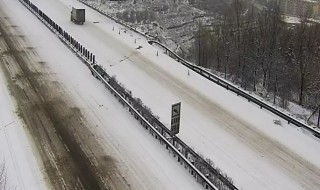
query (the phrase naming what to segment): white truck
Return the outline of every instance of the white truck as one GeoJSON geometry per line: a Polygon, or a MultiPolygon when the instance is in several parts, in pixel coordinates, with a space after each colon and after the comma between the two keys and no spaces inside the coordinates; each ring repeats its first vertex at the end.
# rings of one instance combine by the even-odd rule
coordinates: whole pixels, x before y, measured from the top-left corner
{"type": "Polygon", "coordinates": [[[80,9],[72,7],[71,16],[71,21],[77,24],[83,24],[85,21],[85,9],[80,9]]]}

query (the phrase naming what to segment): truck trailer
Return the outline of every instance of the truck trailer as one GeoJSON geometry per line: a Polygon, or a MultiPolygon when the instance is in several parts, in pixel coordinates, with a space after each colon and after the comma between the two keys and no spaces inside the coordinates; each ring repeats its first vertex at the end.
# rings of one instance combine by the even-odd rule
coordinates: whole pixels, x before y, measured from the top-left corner
{"type": "Polygon", "coordinates": [[[83,24],[85,21],[85,9],[79,9],[72,7],[71,16],[71,21],[77,24],[83,24]]]}

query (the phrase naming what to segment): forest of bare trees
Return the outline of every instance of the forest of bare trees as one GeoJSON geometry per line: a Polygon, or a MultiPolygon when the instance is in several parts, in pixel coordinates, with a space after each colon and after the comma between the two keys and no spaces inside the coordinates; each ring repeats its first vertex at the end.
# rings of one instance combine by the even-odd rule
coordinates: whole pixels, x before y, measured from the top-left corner
{"type": "Polygon", "coordinates": [[[234,0],[224,12],[220,21],[209,27],[202,25],[200,21],[198,31],[195,35],[195,41],[193,49],[193,59],[201,66],[211,69],[232,81],[240,85],[245,89],[251,91],[258,91],[264,96],[271,98],[276,103],[285,108],[288,101],[292,101],[309,108],[314,109],[318,107],[320,103],[320,29],[319,24],[310,23],[302,16],[300,24],[290,25],[282,21],[276,5],[270,4],[265,10],[259,10],[252,5],[244,3],[242,0],[234,0]]]}

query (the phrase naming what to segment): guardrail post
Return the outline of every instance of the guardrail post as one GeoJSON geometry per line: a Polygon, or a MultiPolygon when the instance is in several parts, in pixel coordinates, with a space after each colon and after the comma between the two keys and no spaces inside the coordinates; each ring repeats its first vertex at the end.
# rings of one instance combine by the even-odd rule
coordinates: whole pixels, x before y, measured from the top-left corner
{"type": "Polygon", "coordinates": [[[187,158],[188,158],[189,151],[188,148],[185,148],[184,156],[187,158]]]}

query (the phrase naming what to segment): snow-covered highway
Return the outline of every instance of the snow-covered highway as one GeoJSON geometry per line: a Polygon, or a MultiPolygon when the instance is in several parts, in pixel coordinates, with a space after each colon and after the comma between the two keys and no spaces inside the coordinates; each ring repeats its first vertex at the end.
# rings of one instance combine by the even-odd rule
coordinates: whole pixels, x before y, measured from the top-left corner
{"type": "MultiPolygon", "coordinates": [[[[161,147],[117,101],[90,73],[86,66],[18,1],[6,0],[0,0],[1,26],[7,33],[1,33],[1,88],[1,120],[0,142],[4,142],[0,147],[3,151],[6,164],[9,184],[18,189],[48,189],[82,189],[83,176],[87,175],[89,184],[96,185],[91,179],[97,174],[89,170],[82,170],[87,167],[82,156],[74,157],[68,155],[80,148],[90,160],[91,165],[98,166],[100,176],[106,184],[105,188],[112,189],[199,189],[203,188],[161,147]],[[10,124],[11,121],[22,122],[18,132],[23,134],[13,134],[15,124],[10,124]],[[73,131],[70,139],[73,143],[68,143],[63,135],[68,135],[73,131]],[[11,155],[7,147],[14,147],[15,153],[11,155]],[[52,178],[56,172],[61,178],[57,180],[52,178]],[[18,49],[9,49],[7,42],[14,42],[10,47],[18,49]],[[58,169],[47,170],[51,164],[58,169]],[[29,141],[32,151],[24,142],[29,141]],[[23,133],[29,134],[27,141],[23,133]],[[41,136],[32,132],[38,130],[41,136]],[[52,155],[47,160],[43,159],[48,155],[52,155]],[[25,91],[25,95],[16,93],[25,91]],[[74,141],[79,143],[77,149],[74,141]],[[57,130],[65,130],[65,134],[57,130]],[[60,117],[59,121],[54,120],[60,117]],[[24,149],[29,149],[24,153],[24,149]],[[82,174],[76,172],[80,170],[82,174]]],[[[97,189],[94,185],[87,189],[97,189]]]]}
{"type": "MultiPolygon", "coordinates": [[[[130,32],[124,32],[123,27],[118,25],[94,11],[87,8],[87,22],[82,26],[74,25],[70,20],[70,11],[72,6],[83,7],[77,0],[33,0],[33,2],[61,26],[90,50],[97,55],[97,61],[105,67],[108,73],[116,75],[118,80],[133,92],[134,96],[141,98],[164,123],[169,124],[170,116],[170,107],[172,103],[182,101],[182,120],[180,137],[197,151],[209,158],[235,181],[236,186],[245,189],[320,189],[320,145],[319,141],[302,133],[298,130],[287,125],[282,120],[282,126],[273,124],[276,117],[252,105],[191,72],[189,77],[187,69],[172,60],[161,53],[156,57],[157,49],[148,45],[146,40],[130,32]],[[138,50],[139,45],[143,47],[138,50]]],[[[128,118],[124,119],[118,115],[127,114],[122,110],[117,110],[118,103],[109,96],[100,85],[95,82],[93,78],[89,78],[83,65],[47,30],[15,0],[1,0],[1,6],[24,31],[39,53],[45,60],[72,96],[89,123],[95,123],[101,133],[97,135],[98,139],[104,139],[105,145],[117,153],[116,159],[120,159],[124,164],[122,171],[136,172],[138,177],[126,176],[133,181],[137,181],[146,189],[179,189],[179,185],[184,184],[181,189],[192,189],[199,188],[190,176],[175,164],[161,149],[143,156],[144,152],[129,142],[137,141],[138,147],[155,150],[158,145],[151,140],[143,140],[148,138],[139,127],[131,126],[134,121],[128,118]],[[158,182],[152,182],[153,176],[157,176],[158,182]],[[163,182],[170,179],[170,186],[163,182]],[[158,163],[158,167],[151,167],[154,163],[158,163]]]]}
{"type": "Polygon", "coordinates": [[[319,142],[282,122],[282,127],[274,124],[274,120],[279,119],[270,114],[225,91],[193,73],[188,77],[187,69],[162,54],[157,58],[156,49],[148,45],[145,40],[129,32],[124,32],[123,28],[94,11],[87,9],[87,21],[83,27],[72,24],[69,20],[69,13],[72,6],[80,7],[84,6],[77,1],[61,0],[32,1],[46,12],[53,19],[66,30],[97,55],[97,59],[100,64],[104,65],[108,73],[116,75],[119,81],[123,83],[129,89],[156,113],[163,122],[169,124],[169,112],[171,103],[182,101],[182,121],[180,137],[202,154],[212,160],[230,176],[234,179],[237,186],[246,189],[317,189],[319,185],[320,170],[319,155],[319,142]],[[139,45],[142,49],[136,50],[139,45]]]}

